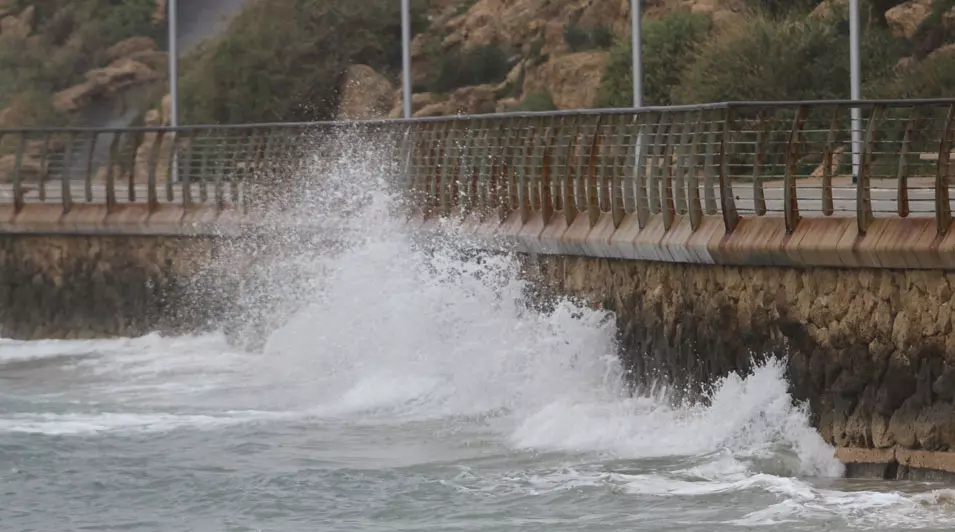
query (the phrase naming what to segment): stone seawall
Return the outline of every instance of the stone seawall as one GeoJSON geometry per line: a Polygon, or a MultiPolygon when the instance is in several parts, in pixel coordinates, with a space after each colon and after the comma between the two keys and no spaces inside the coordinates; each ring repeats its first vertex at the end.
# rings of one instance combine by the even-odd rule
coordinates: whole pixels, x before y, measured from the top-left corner
{"type": "Polygon", "coordinates": [[[0,331],[3,337],[19,339],[135,336],[157,331],[202,330],[225,312],[223,297],[212,297],[215,293],[226,294],[229,289],[205,290],[201,277],[208,272],[222,248],[222,241],[212,237],[141,236],[21,235],[3,234],[0,238],[0,331]]]}
{"type": "Polygon", "coordinates": [[[681,385],[702,385],[730,372],[747,371],[753,363],[772,355],[785,358],[793,398],[808,403],[813,422],[825,440],[836,446],[851,475],[915,478],[941,471],[955,474],[955,342],[952,295],[955,288],[955,272],[871,269],[711,266],[554,255],[526,255],[526,275],[546,291],[574,296],[616,313],[622,356],[640,380],[662,378],[681,385]]]}
{"type": "MultiPolygon", "coordinates": [[[[288,242],[262,236],[166,235],[105,234],[0,234],[0,337],[26,340],[76,338],[133,337],[155,332],[178,334],[225,330],[232,341],[248,346],[261,345],[270,330],[297,307],[303,294],[298,282],[309,278],[296,270],[308,261],[286,261],[283,251],[288,242]]],[[[313,243],[302,247],[309,249],[321,249],[313,243]]]]}

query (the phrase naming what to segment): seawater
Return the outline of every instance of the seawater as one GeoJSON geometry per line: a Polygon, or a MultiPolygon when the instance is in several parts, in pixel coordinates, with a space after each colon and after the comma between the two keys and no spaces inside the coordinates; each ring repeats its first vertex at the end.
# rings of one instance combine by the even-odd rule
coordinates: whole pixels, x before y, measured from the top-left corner
{"type": "Polygon", "coordinates": [[[789,397],[781,363],[773,360],[747,374],[727,376],[702,403],[673,404],[664,388],[632,391],[616,356],[612,316],[560,300],[546,311],[528,305],[517,262],[506,254],[476,257],[461,252],[456,238],[423,242],[404,231],[386,187],[359,177],[383,173],[368,158],[349,151],[329,180],[334,186],[317,187],[316,205],[344,203],[349,216],[329,221],[346,244],[338,253],[313,257],[315,282],[306,284],[310,303],[270,335],[261,353],[232,348],[221,335],[77,341],[0,342],[0,528],[5,531],[307,531],[434,530],[439,531],[830,530],[951,530],[955,525],[955,491],[942,484],[845,480],[831,449],[809,425],[806,412],[789,397]]]}

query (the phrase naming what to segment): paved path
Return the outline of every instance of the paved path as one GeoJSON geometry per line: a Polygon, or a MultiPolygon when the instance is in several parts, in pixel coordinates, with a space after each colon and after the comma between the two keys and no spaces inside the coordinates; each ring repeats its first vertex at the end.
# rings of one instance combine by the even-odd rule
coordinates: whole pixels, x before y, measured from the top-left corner
{"type": "MultiPolygon", "coordinates": [[[[910,217],[934,217],[934,180],[927,178],[917,178],[909,180],[910,217]]],[[[872,180],[871,195],[874,214],[878,217],[893,217],[898,215],[897,204],[897,180],[872,180]]],[[[797,182],[797,193],[800,215],[804,217],[822,217],[822,192],[821,181],[817,179],[804,179],[797,182]]],[[[840,177],[833,180],[833,206],[835,216],[854,216],[856,211],[856,189],[849,177],[840,177]]],[[[783,203],[784,189],[781,181],[768,181],[763,183],[767,212],[771,216],[783,216],[783,203]]],[[[736,182],[733,187],[738,211],[743,216],[754,216],[754,190],[751,182],[736,182]]],[[[160,184],[157,189],[159,203],[182,203],[183,185],[174,185],[172,200],[168,199],[165,184],[160,184]]],[[[63,194],[60,181],[53,181],[46,184],[46,203],[61,203],[63,194]]],[[[85,185],[80,181],[71,183],[70,190],[74,203],[87,203],[85,185]]],[[[36,183],[23,184],[25,203],[41,203],[38,187],[36,183]]],[[[105,183],[95,183],[91,185],[92,203],[105,203],[106,193],[105,183]]],[[[116,185],[116,203],[130,203],[128,184],[124,182],[116,185]]],[[[0,205],[13,203],[12,185],[3,183],[0,187],[0,205]]],[[[134,188],[135,203],[145,203],[147,198],[147,186],[138,183],[134,188]]],[[[233,189],[231,183],[223,183],[224,202],[233,204],[233,189]]],[[[201,185],[194,182],[191,186],[193,202],[201,202],[201,185]]],[[[210,182],[206,187],[208,203],[214,201],[215,187],[210,182]]],[[[236,189],[240,202],[246,193],[243,184],[237,184],[236,189]]],[[[955,190],[950,191],[950,204],[955,212],[955,190]]],[[[717,205],[720,200],[718,189],[715,194],[717,205]]],[[[700,186],[700,197],[702,203],[705,197],[700,186]]]]}

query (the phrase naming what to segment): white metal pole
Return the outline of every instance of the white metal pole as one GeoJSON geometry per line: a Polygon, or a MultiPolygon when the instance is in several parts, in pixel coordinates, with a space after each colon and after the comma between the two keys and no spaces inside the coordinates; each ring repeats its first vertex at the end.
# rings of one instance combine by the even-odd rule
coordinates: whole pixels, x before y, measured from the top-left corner
{"type": "Polygon", "coordinates": [[[412,114],[411,87],[411,52],[410,48],[411,40],[411,23],[410,0],[402,0],[401,8],[402,12],[403,70],[403,115],[405,119],[410,118],[412,114]]]}
{"type": "MultiPolygon", "coordinates": [[[[168,0],[168,19],[167,23],[168,31],[168,50],[170,97],[170,125],[177,128],[179,124],[179,114],[178,106],[179,102],[178,87],[178,61],[177,0],[168,0]]],[[[178,180],[178,149],[173,154],[171,179],[176,183],[178,180]]]]}
{"type": "Polygon", "coordinates": [[[178,69],[177,16],[177,0],[168,0],[168,19],[169,76],[171,105],[170,114],[170,123],[173,127],[178,126],[178,69]]]}
{"type": "Polygon", "coordinates": [[[642,107],[643,103],[642,76],[642,36],[641,9],[640,0],[631,0],[631,20],[632,26],[631,30],[632,46],[633,105],[636,108],[642,107]]]}
{"type": "MultiPolygon", "coordinates": [[[[850,71],[851,79],[850,96],[853,101],[861,99],[860,64],[860,16],[858,0],[850,0],[850,71]]],[[[852,107],[851,113],[852,167],[853,183],[857,182],[860,168],[861,126],[861,109],[857,107],[852,107]]]]}

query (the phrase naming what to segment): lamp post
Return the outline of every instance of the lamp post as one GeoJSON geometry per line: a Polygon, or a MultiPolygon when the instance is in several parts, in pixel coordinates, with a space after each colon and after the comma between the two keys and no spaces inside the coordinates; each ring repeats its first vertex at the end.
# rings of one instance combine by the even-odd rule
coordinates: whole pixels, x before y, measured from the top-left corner
{"type": "Polygon", "coordinates": [[[168,0],[168,32],[170,96],[171,101],[170,110],[170,124],[174,127],[178,126],[178,69],[177,16],[177,0],[168,0]]]}
{"type": "MultiPolygon", "coordinates": [[[[850,0],[850,99],[857,102],[861,97],[860,72],[860,17],[858,0],[850,0]]],[[[860,170],[861,114],[861,108],[852,106],[851,113],[852,174],[853,184],[858,181],[860,170]]]]}
{"type": "Polygon", "coordinates": [[[641,11],[640,0],[631,0],[631,22],[632,26],[631,30],[632,48],[633,107],[638,108],[642,107],[643,103],[642,82],[642,34],[641,11]]]}
{"type": "MultiPolygon", "coordinates": [[[[177,0],[168,0],[168,19],[167,23],[168,31],[168,51],[170,98],[170,125],[175,128],[179,126],[178,106],[179,102],[178,91],[178,61],[177,0]]],[[[178,152],[177,145],[174,143],[171,173],[170,179],[174,182],[178,182],[179,178],[178,167],[178,152]]]]}
{"type": "Polygon", "coordinates": [[[411,88],[411,53],[410,49],[411,33],[411,25],[410,0],[402,0],[401,6],[402,30],[403,78],[403,115],[405,119],[410,118],[412,113],[411,88]]]}

